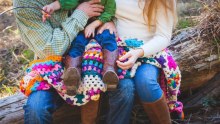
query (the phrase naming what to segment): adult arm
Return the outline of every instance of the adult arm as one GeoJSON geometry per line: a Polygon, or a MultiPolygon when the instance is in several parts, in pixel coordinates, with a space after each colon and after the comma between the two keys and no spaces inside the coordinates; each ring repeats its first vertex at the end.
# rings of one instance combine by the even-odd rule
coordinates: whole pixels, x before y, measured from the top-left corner
{"type": "Polygon", "coordinates": [[[152,39],[151,39],[142,46],[142,48],[144,51],[144,57],[146,57],[154,54],[164,49],[170,45],[171,38],[172,34],[172,30],[174,25],[174,17],[175,19],[173,12],[170,11],[172,10],[167,9],[167,12],[163,7],[159,7],[157,11],[156,20],[156,30],[154,35],[152,39]]]}
{"type": "MultiPolygon", "coordinates": [[[[47,21],[46,23],[42,23],[41,18],[41,14],[38,10],[32,9],[19,9],[14,11],[18,28],[21,34],[23,40],[35,53],[38,57],[43,58],[47,57],[48,56],[57,55],[62,56],[68,48],[73,40],[75,38],[79,31],[82,31],[87,22],[88,18],[91,17],[91,13],[89,14],[84,12],[80,10],[75,10],[72,15],[68,18],[67,18],[66,14],[68,14],[64,11],[57,11],[54,15],[57,21],[60,18],[66,18],[65,22],[61,22],[62,28],[57,26],[51,22],[47,21]],[[86,15],[88,14],[89,16],[86,15]]],[[[14,2],[14,6],[39,6],[41,5],[37,1],[15,0],[14,2]]],[[[80,9],[83,9],[82,5],[80,9]]],[[[99,9],[95,10],[98,11],[99,11],[99,9]]],[[[90,11],[94,11],[94,10],[90,10],[90,11]]],[[[95,12],[97,13],[95,15],[99,13],[95,12]]]]}

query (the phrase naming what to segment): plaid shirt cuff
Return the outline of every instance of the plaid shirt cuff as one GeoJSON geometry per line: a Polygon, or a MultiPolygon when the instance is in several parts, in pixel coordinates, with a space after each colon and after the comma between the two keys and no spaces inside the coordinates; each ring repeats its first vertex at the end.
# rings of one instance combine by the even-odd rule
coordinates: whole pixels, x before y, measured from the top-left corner
{"type": "Polygon", "coordinates": [[[83,24],[81,25],[86,25],[89,18],[87,14],[83,11],[82,10],[78,10],[76,9],[71,16],[72,18],[79,19],[77,20],[83,24]]]}

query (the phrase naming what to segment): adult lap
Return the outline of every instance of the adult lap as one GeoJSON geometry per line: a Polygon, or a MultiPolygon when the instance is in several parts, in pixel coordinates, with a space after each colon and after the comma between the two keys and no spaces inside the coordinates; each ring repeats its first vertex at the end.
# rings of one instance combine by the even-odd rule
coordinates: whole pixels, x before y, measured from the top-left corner
{"type": "Polygon", "coordinates": [[[157,67],[150,64],[142,64],[142,65],[138,67],[136,74],[134,78],[135,89],[136,89],[138,95],[142,101],[149,102],[153,102],[160,98],[162,94],[162,89],[161,89],[159,84],[157,80],[157,79],[159,75],[159,71],[161,71],[157,67]]]}

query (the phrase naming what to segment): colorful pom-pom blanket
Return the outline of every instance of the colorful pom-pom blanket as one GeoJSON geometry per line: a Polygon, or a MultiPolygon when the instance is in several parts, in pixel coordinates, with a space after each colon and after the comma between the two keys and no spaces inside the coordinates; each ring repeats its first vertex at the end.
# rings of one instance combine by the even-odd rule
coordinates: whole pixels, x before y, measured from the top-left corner
{"type": "MultiPolygon", "coordinates": [[[[68,104],[80,106],[85,104],[91,100],[98,100],[101,92],[105,92],[107,89],[106,85],[102,81],[102,76],[103,60],[102,49],[98,43],[92,40],[86,47],[85,52],[83,56],[82,67],[82,82],[78,89],[78,93],[74,96],[70,96],[64,93],[66,89],[63,83],[62,76],[64,71],[64,67],[61,56],[51,56],[43,60],[36,60],[31,62],[27,70],[27,74],[23,78],[20,83],[20,90],[28,97],[32,92],[40,90],[47,90],[52,87],[56,89],[59,94],[68,104]]],[[[139,58],[135,64],[131,69],[127,70],[118,69],[118,75],[120,79],[129,78],[134,77],[137,67],[143,63],[148,63],[153,65],[161,69],[161,78],[160,85],[163,90],[166,97],[169,108],[171,112],[176,112],[180,114],[182,113],[183,106],[181,102],[177,101],[177,97],[179,93],[180,84],[181,78],[180,70],[168,49],[165,49],[149,57],[139,58]]],[[[143,44],[143,42],[136,39],[119,39],[117,40],[119,51],[119,57],[125,54],[130,50],[140,48],[143,44]]]]}

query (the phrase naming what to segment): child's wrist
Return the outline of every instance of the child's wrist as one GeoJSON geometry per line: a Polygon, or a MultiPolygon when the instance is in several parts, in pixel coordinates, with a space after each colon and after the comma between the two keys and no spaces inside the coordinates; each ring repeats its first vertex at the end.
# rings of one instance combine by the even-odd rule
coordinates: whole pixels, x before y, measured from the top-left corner
{"type": "Polygon", "coordinates": [[[97,28],[102,25],[102,22],[98,20],[96,20],[89,24],[91,27],[97,28]]]}
{"type": "Polygon", "coordinates": [[[97,22],[98,23],[100,24],[98,25],[102,25],[104,23],[100,20],[96,20],[97,22]]]}
{"type": "Polygon", "coordinates": [[[95,20],[94,23],[93,23],[96,28],[102,25],[103,24],[102,21],[98,20],[95,20]]]}

